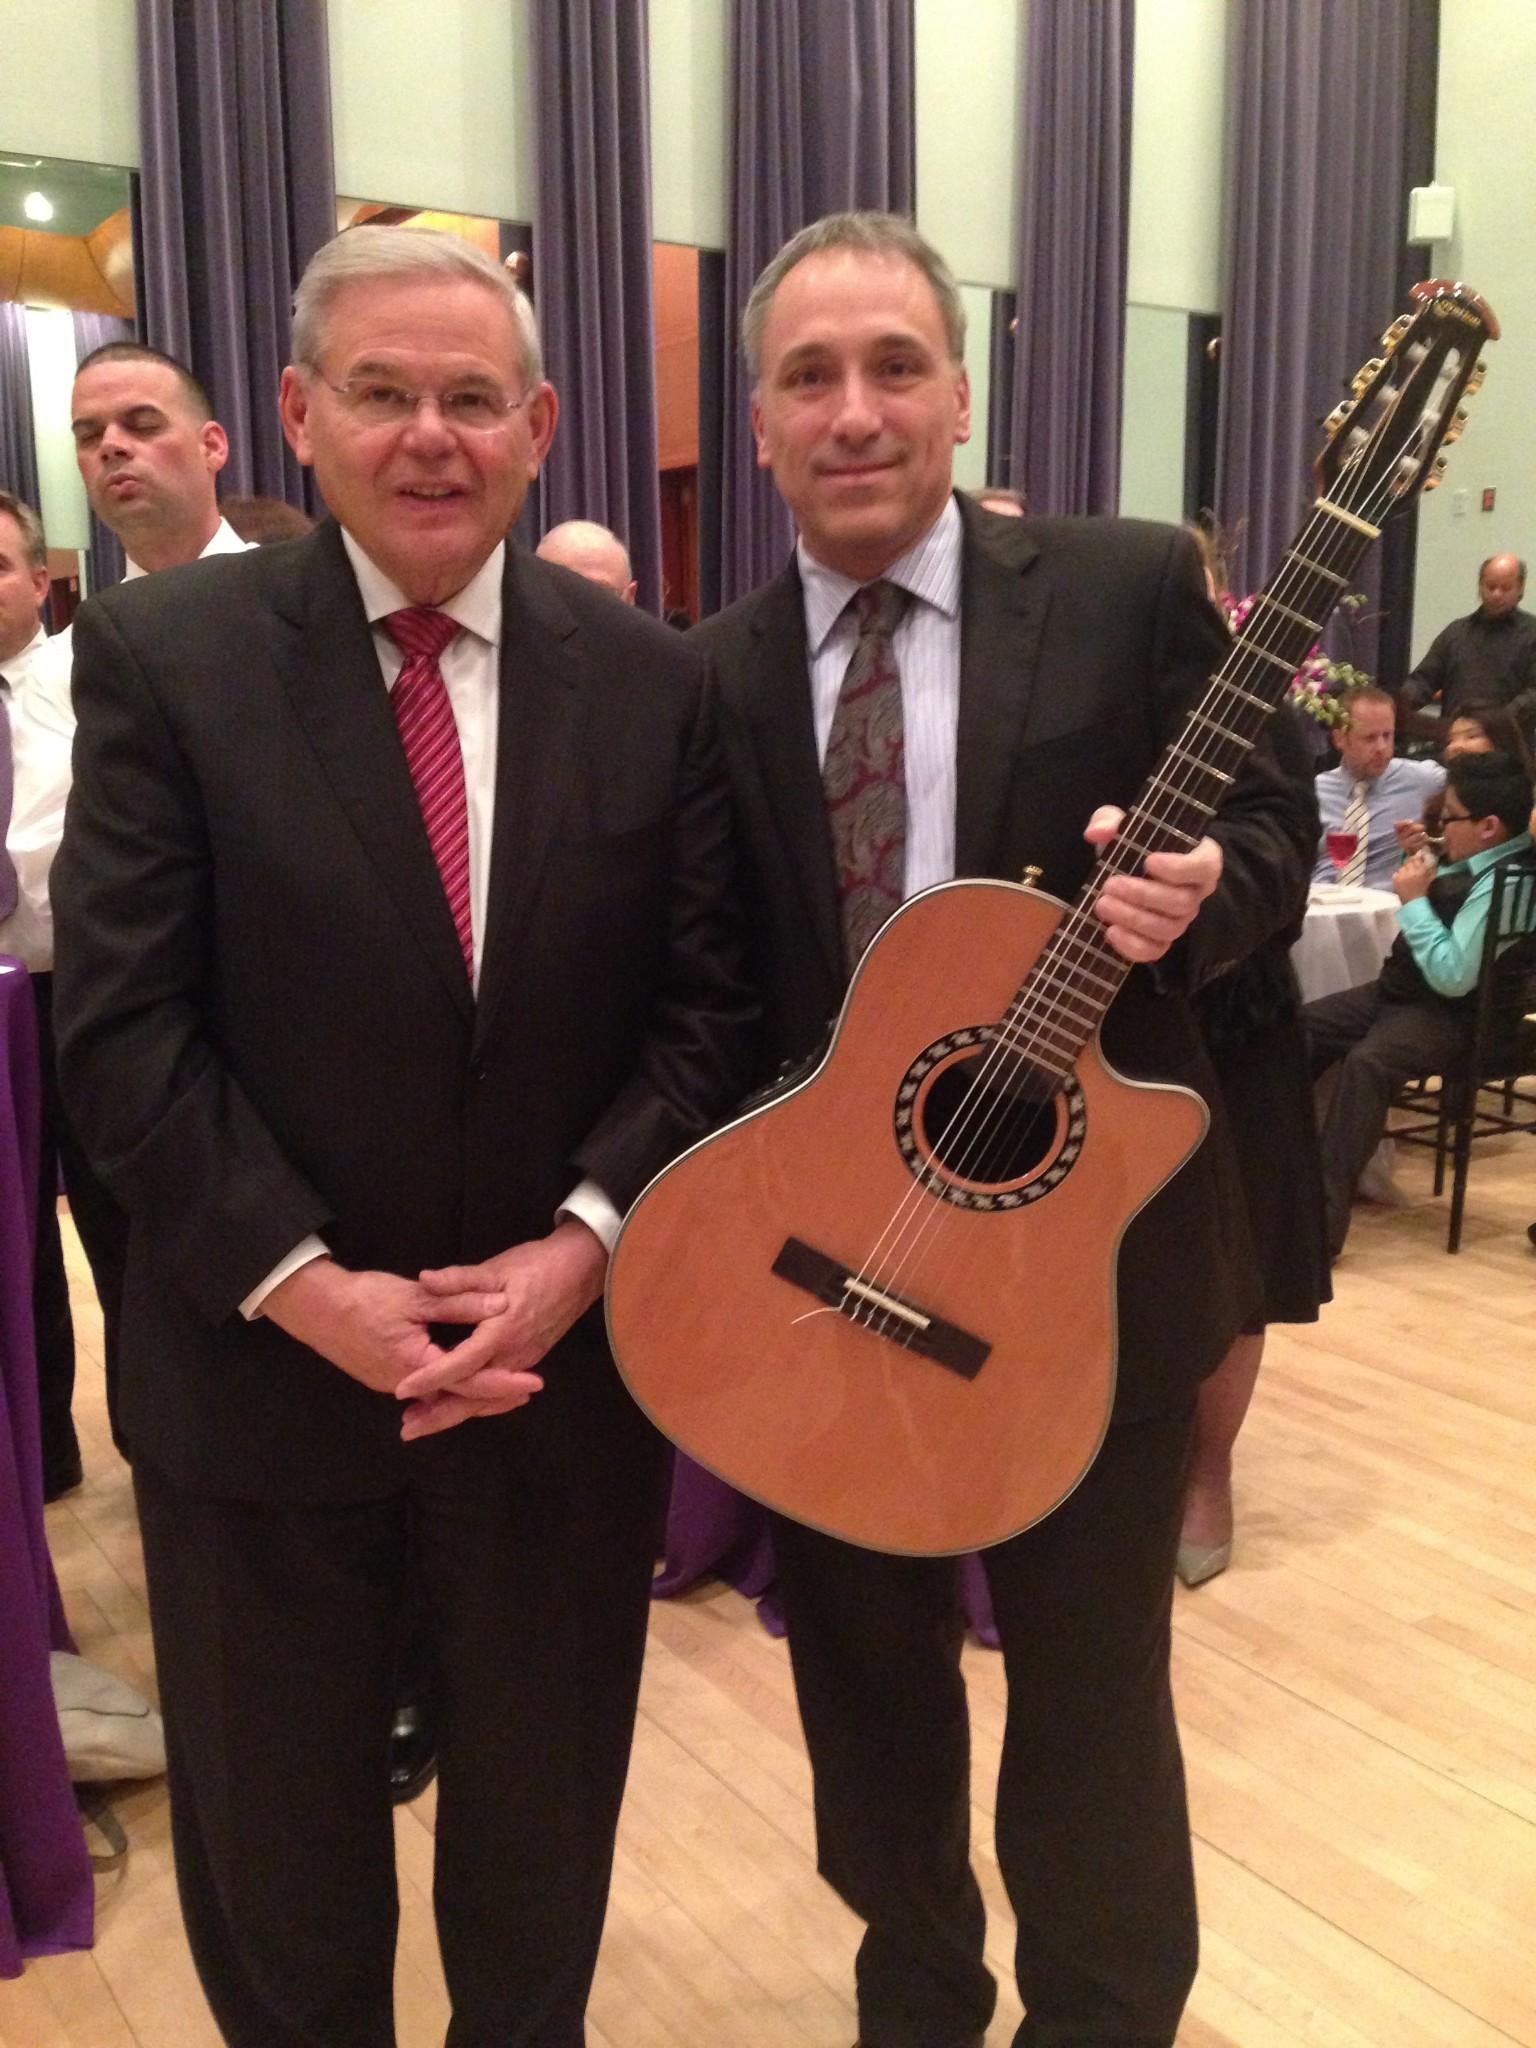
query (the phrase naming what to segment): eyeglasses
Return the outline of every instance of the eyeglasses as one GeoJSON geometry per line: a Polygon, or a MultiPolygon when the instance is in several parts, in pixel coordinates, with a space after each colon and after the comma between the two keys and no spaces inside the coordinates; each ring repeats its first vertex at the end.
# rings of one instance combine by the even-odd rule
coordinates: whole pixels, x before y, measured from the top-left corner
{"type": "Polygon", "coordinates": [[[1475,821],[1470,813],[1453,813],[1443,809],[1441,819],[1442,826],[1454,823],[1471,822],[1475,821]]]}
{"type": "Polygon", "coordinates": [[[494,432],[527,401],[528,393],[510,399],[496,387],[466,386],[439,392],[419,391],[378,378],[360,377],[335,383],[316,370],[314,374],[339,398],[357,425],[367,427],[402,427],[414,418],[422,404],[434,404],[443,423],[452,430],[480,434],[494,432]]]}

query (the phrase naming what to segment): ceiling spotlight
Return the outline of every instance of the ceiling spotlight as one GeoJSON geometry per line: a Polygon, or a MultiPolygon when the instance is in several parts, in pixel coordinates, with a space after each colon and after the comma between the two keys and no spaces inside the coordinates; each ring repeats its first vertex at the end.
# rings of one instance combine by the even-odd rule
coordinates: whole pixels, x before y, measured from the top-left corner
{"type": "Polygon", "coordinates": [[[25,195],[23,202],[23,211],[29,220],[40,223],[45,223],[53,218],[55,209],[51,201],[40,191],[33,191],[25,195]]]}

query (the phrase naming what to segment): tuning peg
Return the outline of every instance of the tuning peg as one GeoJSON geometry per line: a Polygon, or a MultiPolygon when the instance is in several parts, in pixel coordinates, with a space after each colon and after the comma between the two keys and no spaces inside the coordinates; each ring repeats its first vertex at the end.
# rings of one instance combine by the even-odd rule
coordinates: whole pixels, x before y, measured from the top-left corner
{"type": "Polygon", "coordinates": [[[1467,396],[1474,395],[1481,387],[1486,378],[1487,370],[1487,363],[1480,358],[1469,375],[1465,390],[1467,396]]]}
{"type": "Polygon", "coordinates": [[[1350,389],[1357,399],[1383,370],[1386,366],[1383,358],[1375,358],[1363,365],[1353,378],[1350,389]]]}
{"type": "Polygon", "coordinates": [[[1338,432],[1355,408],[1354,401],[1346,399],[1340,402],[1327,417],[1324,423],[1325,432],[1331,440],[1338,432]]]}
{"type": "Polygon", "coordinates": [[[1400,315],[1381,336],[1382,345],[1390,349],[1402,338],[1412,324],[1413,315],[1400,315]]]}

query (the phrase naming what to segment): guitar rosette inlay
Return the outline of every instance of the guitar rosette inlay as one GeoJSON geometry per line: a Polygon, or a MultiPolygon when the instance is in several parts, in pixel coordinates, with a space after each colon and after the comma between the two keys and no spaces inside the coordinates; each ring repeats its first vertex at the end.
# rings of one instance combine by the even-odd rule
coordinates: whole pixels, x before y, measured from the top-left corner
{"type": "Polygon", "coordinates": [[[908,1069],[897,1092],[894,1117],[895,1140],[908,1169],[928,1191],[955,1206],[974,1211],[1009,1211],[1039,1200],[1061,1184],[1081,1153],[1086,1126],[1086,1102],[1075,1072],[1066,1079],[1025,1057],[1000,1051],[988,1027],[971,1026],[947,1034],[926,1047],[908,1069]]]}

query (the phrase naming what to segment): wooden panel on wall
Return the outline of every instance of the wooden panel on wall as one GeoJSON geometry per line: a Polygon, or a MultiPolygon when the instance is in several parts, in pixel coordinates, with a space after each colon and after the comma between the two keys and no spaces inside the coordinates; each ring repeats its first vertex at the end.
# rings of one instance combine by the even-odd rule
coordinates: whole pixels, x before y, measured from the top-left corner
{"type": "Polygon", "coordinates": [[[657,242],[653,248],[653,274],[658,424],[658,467],[663,471],[696,467],[699,459],[699,252],[692,247],[657,242]]]}

